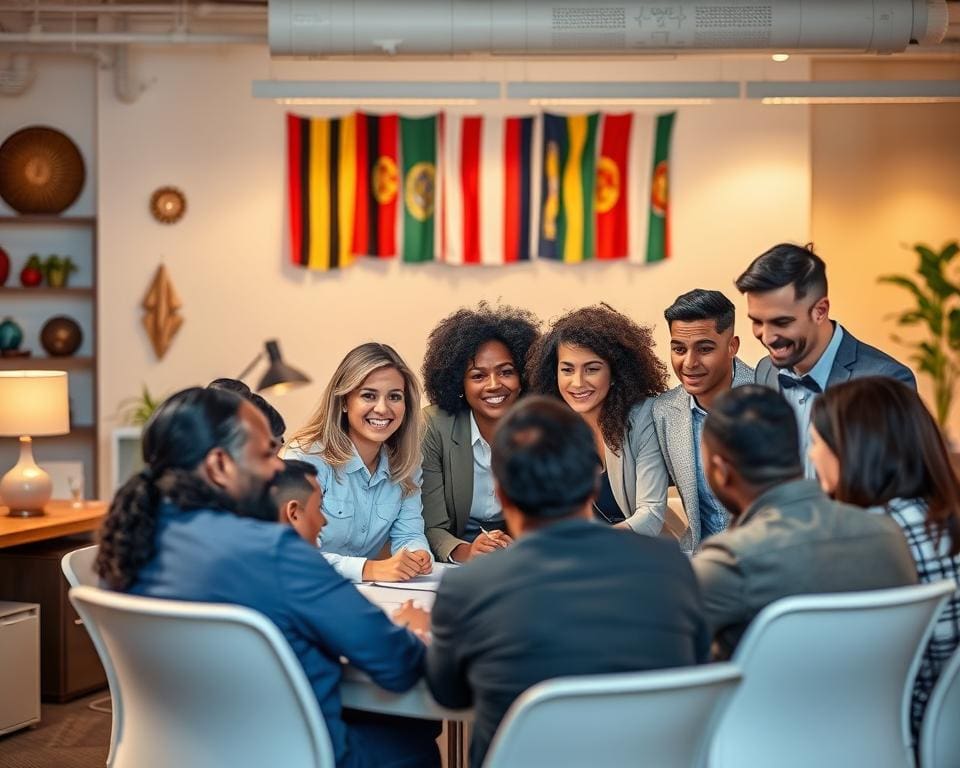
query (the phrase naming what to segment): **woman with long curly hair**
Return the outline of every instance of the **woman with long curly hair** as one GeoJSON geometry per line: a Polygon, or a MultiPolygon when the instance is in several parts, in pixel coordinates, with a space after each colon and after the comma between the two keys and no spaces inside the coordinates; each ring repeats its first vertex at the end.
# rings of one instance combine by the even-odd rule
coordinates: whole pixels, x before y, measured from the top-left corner
{"type": "Polygon", "coordinates": [[[424,410],[427,427],[423,445],[423,510],[427,537],[435,556],[442,561],[465,562],[476,556],[507,545],[512,541],[505,531],[502,512],[493,488],[490,445],[495,426],[524,390],[524,364],[530,347],[539,335],[539,321],[528,311],[504,305],[493,307],[482,301],[476,309],[462,308],[441,321],[429,335],[423,371],[426,392],[433,404],[424,410]]]}
{"type": "Polygon", "coordinates": [[[318,482],[324,494],[323,507],[327,523],[321,536],[321,548],[330,563],[344,576],[354,581],[404,581],[432,570],[432,559],[424,533],[419,472],[422,423],[420,408],[420,387],[414,374],[395,350],[385,344],[366,343],[351,350],[336,369],[311,420],[292,437],[284,457],[306,461],[318,468],[318,482]],[[376,557],[389,542],[391,555],[383,560],[376,557]]]}
{"type": "MultiPolygon", "coordinates": [[[[953,468],[945,442],[934,420],[915,391],[899,381],[884,377],[864,377],[833,386],[817,397],[812,407],[809,456],[823,490],[838,500],[889,515],[902,528],[916,565],[920,583],[952,578],[960,584],[960,482],[953,468]]],[[[930,693],[948,659],[960,643],[960,593],[958,589],[939,616],[917,674],[913,692],[911,726],[916,739],[930,693]]]]}
{"type": "Polygon", "coordinates": [[[602,470],[595,512],[599,520],[629,528],[638,533],[658,536],[663,528],[669,479],[656,436],[651,407],[654,398],[666,390],[667,372],[665,364],[654,355],[652,332],[606,304],[570,311],[556,320],[530,351],[527,368],[533,392],[561,398],[585,419],[592,429],[602,470]]]}

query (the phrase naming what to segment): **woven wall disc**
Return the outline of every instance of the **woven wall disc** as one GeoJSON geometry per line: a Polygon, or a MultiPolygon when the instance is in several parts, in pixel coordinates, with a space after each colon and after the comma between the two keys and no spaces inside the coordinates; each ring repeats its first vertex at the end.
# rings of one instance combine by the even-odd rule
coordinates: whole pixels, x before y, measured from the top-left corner
{"type": "Polygon", "coordinates": [[[29,126],[10,135],[0,146],[0,196],[12,208],[22,214],[58,214],[70,206],[77,198],[82,190],[85,178],[84,162],[79,150],[72,140],[62,132],[46,126],[29,126]]]}

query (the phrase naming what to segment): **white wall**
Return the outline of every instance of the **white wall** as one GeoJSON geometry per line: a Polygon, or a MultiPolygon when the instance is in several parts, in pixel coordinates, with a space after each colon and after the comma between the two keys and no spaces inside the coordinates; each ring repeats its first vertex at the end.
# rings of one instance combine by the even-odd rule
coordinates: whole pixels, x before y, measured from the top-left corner
{"type": "MultiPolygon", "coordinates": [[[[133,105],[118,103],[110,92],[108,72],[102,74],[97,116],[100,146],[101,390],[102,487],[107,488],[107,441],[117,403],[147,384],[153,392],[168,392],[225,375],[236,375],[270,337],[280,338],[285,358],[314,377],[314,385],[274,400],[293,428],[306,419],[330,373],[349,348],[371,338],[391,343],[418,369],[428,331],[443,315],[484,298],[525,305],[547,320],[567,308],[605,300],[645,323],[657,324],[658,351],[667,354],[661,313],[677,294],[694,287],[721,288],[742,307],[731,282],[751,259],[774,242],[810,238],[810,159],[808,110],[778,110],[747,103],[680,108],[673,142],[674,259],[648,268],[616,264],[560,265],[542,262],[503,268],[473,269],[366,262],[336,273],[309,273],[289,265],[286,249],[284,106],[250,98],[250,80],[275,77],[500,79],[504,75],[580,79],[621,79],[643,69],[645,75],[710,80],[743,66],[759,76],[766,64],[701,62],[636,64],[606,63],[427,62],[392,65],[369,63],[272,64],[263,49],[221,51],[139,51],[133,58],[136,76],[153,83],[133,105]],[[185,323],[164,360],[156,361],[142,326],[140,303],[157,265],[164,262],[184,303],[185,323]],[[151,191],[165,183],[180,187],[189,201],[185,219],[170,227],[153,222],[146,207],[151,191]]],[[[753,362],[761,353],[756,341],[745,338],[743,357],[753,362]]],[[[323,114],[320,108],[303,108],[302,114],[323,114]]]]}

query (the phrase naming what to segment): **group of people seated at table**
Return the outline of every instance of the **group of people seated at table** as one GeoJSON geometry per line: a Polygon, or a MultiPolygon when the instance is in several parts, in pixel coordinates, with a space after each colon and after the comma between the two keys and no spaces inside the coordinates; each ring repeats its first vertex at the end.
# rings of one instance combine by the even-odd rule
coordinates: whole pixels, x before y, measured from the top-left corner
{"type": "MultiPolygon", "coordinates": [[[[960,486],[941,432],[920,399],[910,370],[831,320],[825,264],[810,248],[781,243],[755,259],[734,284],[746,296],[751,331],[769,352],[754,369],[739,359],[734,306],[721,292],[699,289],[683,294],[663,313],[670,332],[670,361],[680,384],[667,390],[667,366],[655,355],[651,331],[604,304],[568,312],[545,329],[529,311],[505,306],[460,309],[440,322],[429,336],[423,367],[424,390],[432,404],[422,409],[419,380],[396,351],[384,344],[365,343],[349,352],[335,371],[311,419],[284,443],[285,422],[271,405],[239,382],[225,379],[174,394],[159,407],[143,433],[144,470],[119,489],[101,531],[97,570],[105,586],[143,596],[242,604],[269,617],[287,638],[314,689],[340,766],[439,766],[436,723],[371,715],[342,709],[338,691],[343,657],[387,690],[404,691],[424,677],[437,703],[452,708],[474,707],[470,764],[480,767],[509,705],[528,687],[553,677],[670,668],[729,658],[753,617],[769,604],[787,595],[879,589],[960,576],[960,486]],[[431,613],[407,603],[390,618],[356,590],[356,581],[405,581],[432,571],[437,563],[460,564],[444,573],[431,613]],[[672,484],[683,508],[667,499],[672,484]]],[[[939,618],[914,685],[912,724],[916,733],[932,686],[960,639],[960,595],[955,594],[939,618]]]]}

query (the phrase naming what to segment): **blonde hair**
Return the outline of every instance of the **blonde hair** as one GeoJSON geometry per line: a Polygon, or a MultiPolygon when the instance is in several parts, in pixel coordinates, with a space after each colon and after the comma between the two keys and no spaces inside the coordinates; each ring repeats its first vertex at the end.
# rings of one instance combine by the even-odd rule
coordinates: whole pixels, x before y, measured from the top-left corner
{"type": "Polygon", "coordinates": [[[358,389],[370,374],[383,368],[394,368],[400,373],[404,381],[405,414],[400,426],[385,442],[389,463],[391,480],[401,486],[404,497],[416,491],[414,476],[421,460],[421,442],[424,424],[420,408],[421,395],[420,386],[414,374],[395,350],[388,345],[370,342],[359,346],[348,352],[334,373],[315,412],[306,425],[294,434],[290,442],[304,452],[317,454],[329,465],[338,471],[354,456],[355,448],[348,434],[347,418],[344,408],[348,395],[358,389]]]}

